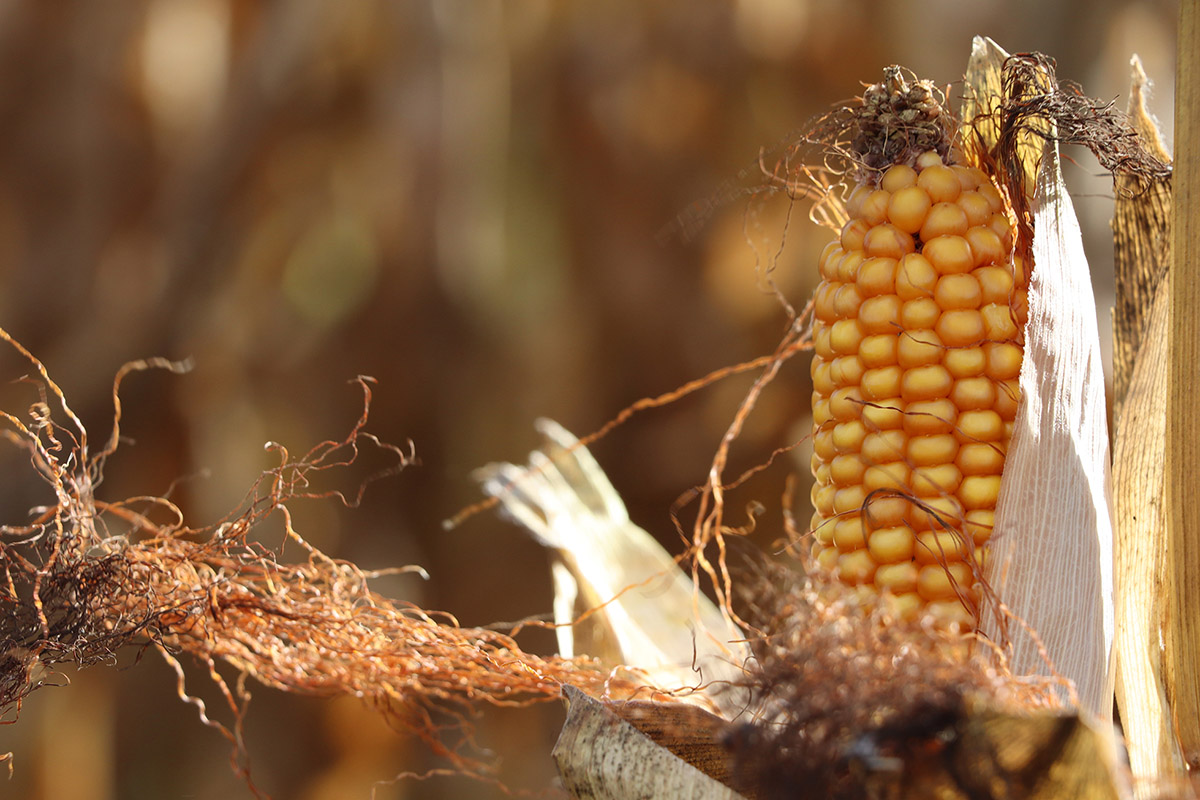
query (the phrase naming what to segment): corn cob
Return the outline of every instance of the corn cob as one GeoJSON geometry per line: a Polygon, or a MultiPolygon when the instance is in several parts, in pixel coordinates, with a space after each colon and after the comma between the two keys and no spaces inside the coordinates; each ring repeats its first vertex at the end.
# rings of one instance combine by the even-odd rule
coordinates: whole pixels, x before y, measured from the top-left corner
{"type": "Polygon", "coordinates": [[[1027,276],[1021,259],[1013,256],[1014,227],[1000,191],[982,169],[955,162],[956,152],[944,143],[940,148],[897,153],[891,166],[877,166],[848,198],[849,221],[820,256],[813,325],[813,556],[817,564],[868,598],[887,592],[903,617],[929,613],[942,622],[974,626],[978,601],[977,568],[992,530],[1001,474],[1017,406],[1024,326],[1027,314],[1027,276]]]}

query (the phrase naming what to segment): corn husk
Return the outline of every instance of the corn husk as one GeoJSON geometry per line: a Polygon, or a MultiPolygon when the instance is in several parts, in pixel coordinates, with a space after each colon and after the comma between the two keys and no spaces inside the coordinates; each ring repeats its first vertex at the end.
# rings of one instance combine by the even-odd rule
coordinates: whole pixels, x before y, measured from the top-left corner
{"type": "Polygon", "coordinates": [[[623,665],[637,668],[648,684],[667,691],[695,688],[703,691],[681,694],[734,713],[745,705],[743,696],[728,685],[743,678],[742,663],[750,656],[739,631],[706,596],[698,591],[690,574],[647,532],[632,522],[618,494],[586,447],[557,423],[543,419],[536,423],[545,440],[542,449],[531,454],[528,468],[507,464],[491,464],[478,472],[485,492],[499,499],[504,512],[553,552],[554,612],[560,655],[571,656],[578,652],[576,628],[585,626],[592,633],[582,651],[613,667],[623,665]],[[574,623],[586,614],[579,627],[574,623]]]}
{"type": "MultiPolygon", "coordinates": [[[[1128,180],[1119,180],[1113,229],[1118,300],[1114,313],[1114,382],[1115,386],[1114,487],[1117,512],[1115,681],[1117,701],[1139,797],[1155,797],[1160,783],[1184,775],[1183,758],[1172,726],[1164,664],[1162,623],[1166,616],[1167,545],[1164,501],[1167,416],[1166,412],[1171,248],[1171,185],[1167,178],[1143,188],[1128,180]]],[[[1144,92],[1148,79],[1134,56],[1129,112],[1146,144],[1165,162],[1170,160],[1156,126],[1146,110],[1144,92]]]]}
{"type": "Polygon", "coordinates": [[[1196,421],[1196,389],[1200,384],[1200,248],[1200,5],[1194,2],[1180,2],[1177,46],[1178,60],[1175,90],[1174,170],[1172,177],[1172,253],[1169,312],[1166,415],[1169,427],[1166,445],[1166,548],[1167,552],[1165,604],[1169,611],[1163,625],[1163,644],[1167,690],[1174,726],[1184,760],[1194,780],[1200,773],[1200,618],[1200,506],[1196,499],[1195,479],[1200,469],[1200,433],[1196,421]]]}
{"type": "MultiPolygon", "coordinates": [[[[987,569],[988,580],[1003,606],[983,618],[984,632],[1008,646],[1009,667],[1015,674],[1063,676],[1073,683],[1081,707],[1104,720],[1111,717],[1112,683],[1108,660],[1113,636],[1113,573],[1111,497],[1104,378],[1094,300],[1078,222],[1063,181],[1057,143],[1032,136],[1022,143],[1021,163],[1036,177],[1031,208],[1034,228],[1025,357],[1020,378],[1021,397],[1003,477],[987,569]]],[[[975,39],[971,70],[996,71],[1008,55],[991,40],[975,39]]],[[[967,78],[970,85],[994,87],[999,80],[974,76],[967,78]]]]}

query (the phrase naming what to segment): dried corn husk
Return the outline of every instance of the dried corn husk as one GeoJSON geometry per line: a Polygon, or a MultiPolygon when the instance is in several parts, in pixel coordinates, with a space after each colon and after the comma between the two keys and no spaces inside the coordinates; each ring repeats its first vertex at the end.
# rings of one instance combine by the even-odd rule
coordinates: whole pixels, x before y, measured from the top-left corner
{"type": "Polygon", "coordinates": [[[734,713],[745,704],[728,685],[743,678],[741,666],[749,654],[739,631],[706,596],[698,591],[692,579],[651,535],[630,521],[623,503],[590,452],[561,426],[547,419],[536,424],[546,439],[542,449],[531,454],[529,467],[493,463],[478,472],[485,492],[499,499],[504,511],[556,554],[553,570],[555,589],[554,612],[560,651],[566,657],[577,651],[574,623],[583,611],[593,611],[587,622],[600,632],[584,651],[613,666],[624,665],[637,668],[651,684],[665,690],[710,686],[710,690],[699,695],[734,713]]]}
{"type": "MultiPolygon", "coordinates": [[[[1119,179],[1114,222],[1115,259],[1118,294],[1114,318],[1114,382],[1115,386],[1114,487],[1117,512],[1115,680],[1117,701],[1139,798],[1156,797],[1160,783],[1184,775],[1182,754],[1172,726],[1164,664],[1162,623],[1166,616],[1167,551],[1164,501],[1167,418],[1166,414],[1171,247],[1171,187],[1169,177],[1140,188],[1133,180],[1119,179]]],[[[1128,110],[1147,146],[1165,163],[1170,159],[1156,126],[1146,110],[1144,93],[1148,80],[1136,55],[1128,110]]]]}
{"type": "MultiPolygon", "coordinates": [[[[1005,468],[988,564],[988,578],[1000,600],[1017,621],[999,614],[984,619],[985,632],[1010,646],[1009,665],[1015,674],[1058,674],[1073,681],[1081,707],[1105,720],[1111,716],[1112,683],[1108,660],[1113,636],[1113,569],[1110,477],[1104,380],[1094,299],[1080,229],[1062,178],[1057,143],[1032,136],[1019,143],[1021,165],[1037,178],[1031,205],[1034,234],[1025,357],[1020,378],[1022,394],[1005,468]]],[[[1008,55],[992,41],[976,38],[968,85],[994,88],[1000,81],[993,76],[1008,55]]]]}

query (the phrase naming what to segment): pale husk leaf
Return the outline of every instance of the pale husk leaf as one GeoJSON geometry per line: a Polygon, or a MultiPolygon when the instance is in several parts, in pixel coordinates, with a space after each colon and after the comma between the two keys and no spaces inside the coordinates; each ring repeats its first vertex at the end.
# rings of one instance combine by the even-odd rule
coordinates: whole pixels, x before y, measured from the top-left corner
{"type": "Polygon", "coordinates": [[[984,630],[1002,642],[1005,627],[1014,674],[1057,674],[1073,681],[1081,707],[1105,720],[1111,716],[1112,684],[1108,661],[1113,635],[1113,573],[1111,497],[1104,380],[1093,294],[1079,226],[1061,175],[1057,144],[1049,143],[1042,157],[1033,206],[1034,233],[1025,356],[1020,377],[1021,397],[1005,469],[988,563],[988,579],[1011,616],[987,615],[984,630]]]}
{"type": "MultiPolygon", "coordinates": [[[[1169,308],[1171,291],[1169,274],[1171,189],[1169,181],[1161,181],[1142,192],[1117,193],[1114,227],[1118,304],[1114,312],[1114,377],[1116,400],[1114,447],[1114,488],[1116,512],[1116,630],[1114,657],[1116,695],[1138,798],[1158,797],[1160,784],[1184,775],[1183,760],[1172,725],[1164,666],[1162,621],[1166,618],[1167,545],[1165,508],[1169,308]]],[[[1134,56],[1129,112],[1145,142],[1165,162],[1171,159],[1145,106],[1146,75],[1134,56]]]]}
{"type": "Polygon", "coordinates": [[[542,449],[531,454],[529,467],[501,464],[487,466],[479,473],[485,492],[499,499],[504,512],[533,534],[538,541],[555,552],[555,619],[561,655],[572,655],[581,650],[613,666],[632,666],[651,684],[666,691],[711,687],[711,691],[690,695],[734,714],[745,705],[741,693],[728,690],[729,684],[743,679],[742,663],[750,656],[741,633],[701,591],[673,558],[652,536],[629,519],[625,506],[593,456],[575,437],[551,420],[540,420],[537,426],[546,438],[542,449]],[[601,629],[588,647],[580,648],[573,623],[584,611],[592,611],[587,621],[592,630],[601,629]]]}

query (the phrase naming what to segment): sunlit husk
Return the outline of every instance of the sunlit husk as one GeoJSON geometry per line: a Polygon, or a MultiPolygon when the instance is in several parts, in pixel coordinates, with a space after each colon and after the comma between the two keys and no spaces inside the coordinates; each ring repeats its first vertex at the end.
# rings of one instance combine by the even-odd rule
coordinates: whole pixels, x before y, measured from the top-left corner
{"type": "Polygon", "coordinates": [[[984,615],[984,627],[998,640],[1006,627],[1012,670],[1017,674],[1058,674],[1073,682],[1082,707],[1105,719],[1111,715],[1112,686],[1108,660],[1113,634],[1112,533],[1108,442],[1103,371],[1093,293],[1079,226],[1061,175],[1057,146],[1049,145],[1043,153],[1033,206],[1034,232],[1025,358],[1020,379],[1022,395],[1003,479],[989,561],[989,581],[1010,616],[984,615]]]}

